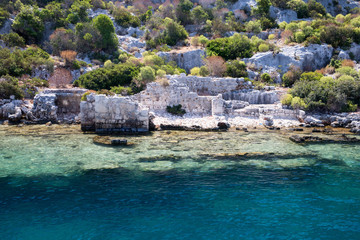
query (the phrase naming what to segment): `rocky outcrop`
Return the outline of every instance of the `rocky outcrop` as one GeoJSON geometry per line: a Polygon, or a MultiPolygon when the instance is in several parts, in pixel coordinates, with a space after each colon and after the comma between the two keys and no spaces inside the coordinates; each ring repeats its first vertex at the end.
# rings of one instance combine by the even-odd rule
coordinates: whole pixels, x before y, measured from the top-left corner
{"type": "Polygon", "coordinates": [[[271,18],[276,19],[277,24],[278,23],[285,22],[289,23],[292,21],[294,21],[298,20],[297,13],[294,11],[289,9],[283,10],[273,6],[270,6],[270,13],[269,13],[271,18]]]}
{"type": "Polygon", "coordinates": [[[244,10],[249,13],[251,12],[252,8],[256,6],[257,4],[256,0],[238,0],[238,1],[229,7],[229,9],[233,11],[236,10],[240,10],[238,9],[244,10]]]}
{"type": "Polygon", "coordinates": [[[130,52],[134,50],[134,48],[141,49],[141,48],[145,48],[146,45],[144,41],[138,39],[130,36],[118,36],[119,43],[121,47],[125,49],[128,52],[130,52]]]}
{"type": "Polygon", "coordinates": [[[200,67],[204,65],[203,59],[206,55],[205,51],[202,49],[195,49],[197,50],[181,51],[182,52],[177,51],[163,52],[159,52],[157,55],[165,59],[166,62],[173,61],[175,61],[178,67],[185,69],[188,74],[192,68],[196,67],[200,67]]]}
{"type": "Polygon", "coordinates": [[[9,120],[13,122],[17,122],[21,120],[24,114],[26,119],[28,119],[32,117],[31,115],[27,115],[28,112],[31,104],[27,101],[17,100],[7,99],[4,99],[0,100],[0,120],[9,120]]]}
{"type": "Polygon", "coordinates": [[[80,115],[81,119],[81,126],[83,131],[94,131],[98,133],[112,133],[116,132],[121,133],[138,133],[147,132],[149,129],[149,113],[148,109],[144,108],[138,103],[132,100],[128,97],[108,97],[104,95],[95,95],[91,94],[87,96],[87,101],[82,101],[80,105],[81,113],[80,115]]]}
{"type": "Polygon", "coordinates": [[[279,53],[270,52],[258,53],[252,57],[244,60],[246,63],[251,64],[256,68],[264,72],[276,72],[281,69],[281,73],[286,73],[291,65],[296,66],[306,71],[315,70],[325,67],[329,63],[333,53],[333,48],[327,44],[319,45],[315,44],[308,47],[300,46],[289,46],[281,48],[279,53]]]}
{"type": "Polygon", "coordinates": [[[13,23],[14,19],[11,18],[11,19],[6,20],[2,27],[1,29],[0,27],[0,34],[7,34],[11,32],[12,30],[11,26],[13,23]]]}
{"type": "MultiPolygon", "coordinates": [[[[329,13],[334,16],[338,15],[336,14],[341,14],[345,15],[348,13],[350,12],[348,11],[357,7],[360,7],[360,3],[358,1],[350,0],[335,0],[337,1],[331,0],[317,0],[317,2],[321,3],[326,9],[328,13],[329,13]]],[[[303,0],[306,2],[308,2],[308,0],[303,0]]]]}
{"type": "MultiPolygon", "coordinates": [[[[350,49],[346,51],[345,50],[343,54],[342,52],[341,58],[350,59],[350,55],[353,55],[354,56],[354,60],[359,61],[360,61],[360,45],[355,43],[352,43],[350,49]]],[[[340,53],[339,56],[340,58],[340,53]]]]}

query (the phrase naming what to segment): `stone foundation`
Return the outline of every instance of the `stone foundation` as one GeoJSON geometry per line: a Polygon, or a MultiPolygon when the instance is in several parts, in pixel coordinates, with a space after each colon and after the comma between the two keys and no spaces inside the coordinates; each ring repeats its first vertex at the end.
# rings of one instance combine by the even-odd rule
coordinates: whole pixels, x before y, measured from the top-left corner
{"type": "Polygon", "coordinates": [[[32,110],[33,114],[37,121],[50,121],[57,122],[58,120],[63,121],[74,121],[80,112],[80,104],[82,95],[88,90],[84,89],[47,89],[40,93],[36,95],[34,99],[34,105],[32,110]]]}
{"type": "Polygon", "coordinates": [[[104,95],[95,95],[91,94],[87,96],[87,101],[82,101],[80,105],[81,113],[81,127],[83,131],[94,131],[98,133],[138,133],[147,132],[149,129],[149,111],[136,102],[132,101],[129,97],[108,97],[104,95]]]}

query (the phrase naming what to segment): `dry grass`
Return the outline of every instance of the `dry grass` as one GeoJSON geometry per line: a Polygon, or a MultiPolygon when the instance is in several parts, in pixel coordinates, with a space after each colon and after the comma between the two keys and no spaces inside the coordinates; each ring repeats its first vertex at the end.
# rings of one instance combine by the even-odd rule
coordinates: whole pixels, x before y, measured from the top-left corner
{"type": "Polygon", "coordinates": [[[346,59],[342,61],[342,66],[345,67],[349,67],[354,68],[355,64],[354,61],[353,61],[349,59],[346,59]]]}

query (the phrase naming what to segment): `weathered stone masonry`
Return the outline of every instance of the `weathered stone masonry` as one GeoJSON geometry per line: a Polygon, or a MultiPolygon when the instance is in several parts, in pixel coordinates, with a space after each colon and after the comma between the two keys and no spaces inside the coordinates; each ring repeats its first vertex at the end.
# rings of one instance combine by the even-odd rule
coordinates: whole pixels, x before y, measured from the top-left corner
{"type": "Polygon", "coordinates": [[[131,133],[138,132],[145,132],[149,130],[149,113],[148,109],[142,107],[141,105],[127,97],[108,97],[104,95],[97,95],[91,94],[87,96],[87,101],[82,101],[80,105],[81,113],[81,126],[83,131],[95,131],[98,133],[131,132],[131,133]]]}

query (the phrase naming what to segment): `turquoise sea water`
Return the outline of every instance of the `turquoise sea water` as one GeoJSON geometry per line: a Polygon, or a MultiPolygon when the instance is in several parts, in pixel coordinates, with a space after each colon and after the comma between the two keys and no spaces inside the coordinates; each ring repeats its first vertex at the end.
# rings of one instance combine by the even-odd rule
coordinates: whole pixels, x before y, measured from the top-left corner
{"type": "Polygon", "coordinates": [[[290,142],[286,133],[256,132],[199,133],[187,132],[157,132],[152,135],[139,137],[126,137],[135,145],[125,148],[106,147],[94,144],[92,140],[94,136],[81,134],[76,127],[18,127],[0,126],[0,240],[85,239],[113,240],[132,239],[360,239],[360,145],[343,144],[301,145],[290,142]]]}

